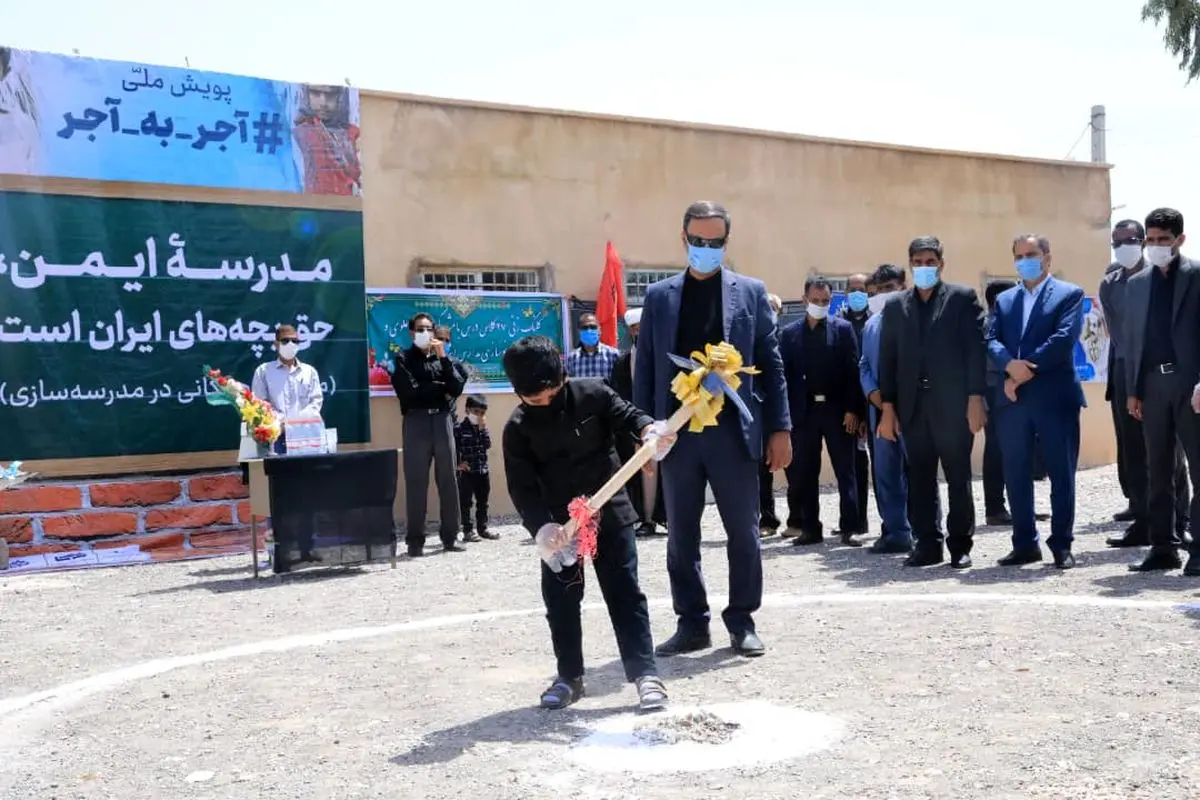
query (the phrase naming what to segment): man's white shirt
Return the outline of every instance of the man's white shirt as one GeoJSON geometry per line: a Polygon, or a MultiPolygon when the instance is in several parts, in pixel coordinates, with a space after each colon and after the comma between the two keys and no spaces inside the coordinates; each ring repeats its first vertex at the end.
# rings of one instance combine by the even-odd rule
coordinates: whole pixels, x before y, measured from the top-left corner
{"type": "Polygon", "coordinates": [[[323,393],[318,373],[313,367],[296,359],[294,365],[288,366],[277,359],[261,364],[255,371],[251,387],[254,394],[270,403],[280,414],[283,420],[320,417],[323,404],[323,393]]]}

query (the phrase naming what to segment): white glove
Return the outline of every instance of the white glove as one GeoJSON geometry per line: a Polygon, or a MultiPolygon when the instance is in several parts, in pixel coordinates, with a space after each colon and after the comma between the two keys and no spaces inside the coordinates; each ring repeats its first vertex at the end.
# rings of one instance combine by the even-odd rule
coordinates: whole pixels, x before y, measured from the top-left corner
{"type": "Polygon", "coordinates": [[[643,437],[644,442],[653,442],[655,446],[655,451],[652,457],[654,461],[662,461],[668,454],[677,440],[677,436],[669,431],[666,421],[662,420],[657,420],[647,429],[643,437]]]}
{"type": "Polygon", "coordinates": [[[1194,388],[1191,400],[1191,405],[1194,412],[1200,415],[1200,383],[1194,388]]]}
{"type": "Polygon", "coordinates": [[[554,523],[548,523],[540,528],[535,537],[535,543],[540,557],[554,573],[559,573],[563,568],[573,566],[577,560],[577,549],[576,540],[572,539],[567,543],[565,532],[562,526],[554,523]]]}

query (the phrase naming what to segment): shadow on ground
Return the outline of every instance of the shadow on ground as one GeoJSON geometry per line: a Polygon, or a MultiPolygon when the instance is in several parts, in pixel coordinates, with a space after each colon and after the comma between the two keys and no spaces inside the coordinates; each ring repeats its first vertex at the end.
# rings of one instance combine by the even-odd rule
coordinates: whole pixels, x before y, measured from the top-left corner
{"type": "Polygon", "coordinates": [[[235,574],[242,573],[242,577],[214,580],[200,581],[137,593],[133,597],[168,595],[201,590],[216,594],[253,590],[267,590],[272,587],[284,585],[314,583],[356,576],[366,572],[362,566],[337,567],[312,567],[306,570],[275,575],[269,571],[262,571],[257,579],[252,576],[250,567],[226,569],[201,570],[190,574],[202,578],[210,575],[235,574]]]}
{"type": "MultiPolygon", "coordinates": [[[[580,724],[630,711],[632,705],[614,704],[599,709],[574,707],[561,711],[547,711],[536,706],[538,694],[544,687],[530,682],[530,707],[507,710],[448,728],[427,733],[413,749],[389,759],[392,764],[403,767],[449,763],[478,743],[509,744],[547,743],[568,744],[580,738],[580,724]]],[[[749,662],[727,649],[719,649],[694,657],[679,657],[659,660],[660,670],[669,693],[673,681],[685,680],[699,674],[743,666],[749,662]]],[[[589,673],[585,680],[588,697],[603,697],[625,692],[623,699],[630,704],[634,702],[634,694],[625,680],[621,661],[612,661],[589,673]]]]}

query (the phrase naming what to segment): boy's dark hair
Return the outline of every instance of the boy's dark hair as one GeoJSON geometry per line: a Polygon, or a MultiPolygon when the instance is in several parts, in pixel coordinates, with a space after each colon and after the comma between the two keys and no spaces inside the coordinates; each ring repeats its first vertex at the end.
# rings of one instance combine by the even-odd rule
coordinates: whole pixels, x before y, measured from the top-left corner
{"type": "Polygon", "coordinates": [[[529,336],[521,339],[508,347],[503,356],[502,362],[505,373],[516,395],[528,397],[563,384],[565,376],[564,366],[561,353],[553,341],[544,336],[529,336]]]}
{"type": "Polygon", "coordinates": [[[488,402],[485,396],[477,394],[473,394],[466,397],[465,404],[466,409],[477,409],[485,411],[488,409],[488,402]]]}

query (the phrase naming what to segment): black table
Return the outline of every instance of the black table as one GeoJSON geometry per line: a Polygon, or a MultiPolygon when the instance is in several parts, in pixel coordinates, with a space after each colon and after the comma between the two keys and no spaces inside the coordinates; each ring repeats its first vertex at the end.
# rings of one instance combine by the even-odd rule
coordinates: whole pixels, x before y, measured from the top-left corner
{"type": "Polygon", "coordinates": [[[349,451],[325,454],[279,455],[244,462],[250,492],[252,552],[255,577],[258,573],[257,527],[260,516],[272,518],[272,534],[267,544],[274,573],[288,572],[297,565],[354,565],[388,560],[395,567],[397,541],[393,509],[399,470],[399,451],[395,449],[349,451]]]}

